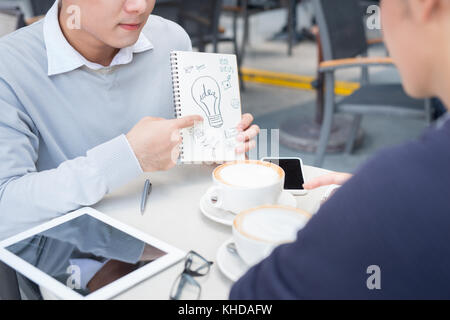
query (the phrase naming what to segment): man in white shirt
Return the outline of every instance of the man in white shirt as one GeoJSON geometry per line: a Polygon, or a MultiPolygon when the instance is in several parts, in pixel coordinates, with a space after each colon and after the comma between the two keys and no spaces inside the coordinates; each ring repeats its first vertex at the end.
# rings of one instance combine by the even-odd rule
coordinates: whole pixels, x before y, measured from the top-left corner
{"type": "MultiPolygon", "coordinates": [[[[36,224],[81,207],[95,204],[113,190],[138,177],[141,173],[169,169],[174,166],[180,140],[180,129],[192,126],[199,116],[173,119],[173,104],[169,57],[171,50],[191,50],[190,39],[181,27],[160,17],[150,16],[156,0],[59,0],[51,9],[44,20],[0,39],[0,239],[36,224]]],[[[241,143],[237,148],[236,153],[244,153],[255,146],[253,139],[260,129],[252,124],[253,118],[248,114],[244,116],[238,129],[243,133],[237,138],[241,143]]]]}

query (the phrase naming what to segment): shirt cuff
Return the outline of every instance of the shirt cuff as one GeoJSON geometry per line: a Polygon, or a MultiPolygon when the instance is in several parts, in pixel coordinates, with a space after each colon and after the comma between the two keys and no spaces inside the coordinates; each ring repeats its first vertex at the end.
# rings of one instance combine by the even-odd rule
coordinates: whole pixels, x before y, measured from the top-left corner
{"type": "Polygon", "coordinates": [[[99,171],[100,175],[104,178],[108,189],[108,193],[124,185],[140,176],[143,172],[138,160],[135,155],[125,135],[123,134],[117,137],[88,151],[87,156],[94,164],[99,171]]]}

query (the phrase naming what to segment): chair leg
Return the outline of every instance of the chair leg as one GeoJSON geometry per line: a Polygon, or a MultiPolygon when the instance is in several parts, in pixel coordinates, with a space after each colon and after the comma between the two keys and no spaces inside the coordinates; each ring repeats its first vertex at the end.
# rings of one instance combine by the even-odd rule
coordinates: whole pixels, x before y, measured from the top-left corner
{"type": "Polygon", "coordinates": [[[249,25],[250,21],[250,17],[247,10],[245,10],[244,23],[244,29],[243,42],[243,46],[247,47],[249,43],[249,39],[250,35],[249,36],[250,29],[249,31],[250,26],[249,25]]]}
{"type": "Polygon", "coordinates": [[[243,58],[240,51],[239,52],[237,29],[238,18],[238,14],[234,12],[233,17],[233,39],[234,51],[237,58],[238,70],[239,79],[241,91],[245,91],[245,85],[243,80],[241,68],[242,68],[242,58],[243,58]]]}
{"type": "Polygon", "coordinates": [[[206,46],[205,42],[201,39],[199,41],[198,48],[199,52],[206,52],[206,46]]]}
{"type": "Polygon", "coordinates": [[[349,155],[353,152],[358,133],[362,119],[362,115],[355,115],[352,126],[349,138],[348,138],[346,146],[345,153],[349,155]]]}
{"type": "Polygon", "coordinates": [[[288,15],[288,29],[289,33],[288,42],[288,56],[292,56],[293,52],[293,46],[295,34],[296,30],[295,31],[294,18],[295,13],[294,12],[296,9],[296,1],[294,0],[289,0],[288,15]]]}
{"type": "MultiPolygon", "coordinates": [[[[367,66],[363,66],[361,69],[361,77],[360,81],[361,85],[368,85],[370,82],[370,78],[369,69],[367,66]]],[[[361,55],[362,57],[366,57],[368,56],[367,52],[361,55]]]]}
{"type": "Polygon", "coordinates": [[[240,51],[240,62],[242,65],[245,58],[246,51],[246,47],[248,43],[249,37],[249,21],[248,4],[248,0],[243,0],[241,4],[242,8],[242,10],[241,14],[243,18],[244,26],[244,34],[243,34],[241,46],[240,51]]]}
{"type": "Polygon", "coordinates": [[[239,78],[240,90],[243,92],[247,91],[246,90],[246,88],[242,73],[241,69],[239,66],[238,74],[239,78]]]}
{"type": "Polygon", "coordinates": [[[240,59],[241,59],[239,51],[238,40],[238,15],[239,14],[235,13],[233,15],[233,41],[234,51],[236,55],[238,58],[238,64],[242,63],[241,62],[240,59]]]}
{"type": "Polygon", "coordinates": [[[315,167],[322,167],[324,160],[330,136],[333,123],[334,109],[334,73],[326,73],[325,78],[326,94],[324,116],[322,124],[319,142],[317,149],[315,160],[315,167]]]}
{"type": "Polygon", "coordinates": [[[361,70],[361,79],[360,83],[363,85],[366,85],[370,83],[370,77],[369,70],[367,66],[363,66],[361,70]]]}

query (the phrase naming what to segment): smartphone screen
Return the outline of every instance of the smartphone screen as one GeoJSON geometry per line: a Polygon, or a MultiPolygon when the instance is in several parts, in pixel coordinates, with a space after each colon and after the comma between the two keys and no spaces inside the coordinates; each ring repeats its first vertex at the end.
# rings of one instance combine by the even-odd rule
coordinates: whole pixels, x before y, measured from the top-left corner
{"type": "Polygon", "coordinates": [[[265,160],[278,165],[284,170],[286,175],[285,178],[285,183],[284,190],[304,190],[303,186],[304,182],[304,179],[300,160],[296,159],[272,159],[268,160],[265,160]]]}

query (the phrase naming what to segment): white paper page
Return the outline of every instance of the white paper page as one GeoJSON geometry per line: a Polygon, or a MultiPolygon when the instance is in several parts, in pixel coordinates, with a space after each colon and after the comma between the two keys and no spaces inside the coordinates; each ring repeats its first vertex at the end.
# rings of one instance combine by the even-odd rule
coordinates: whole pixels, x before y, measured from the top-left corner
{"type": "Polygon", "coordinates": [[[237,60],[235,55],[189,52],[176,52],[177,60],[179,88],[181,111],[179,117],[197,114],[204,118],[203,124],[198,124],[190,129],[183,130],[183,142],[184,152],[183,163],[219,162],[245,159],[243,155],[236,155],[235,150],[237,144],[236,139],[237,133],[236,128],[242,117],[237,60]]]}

